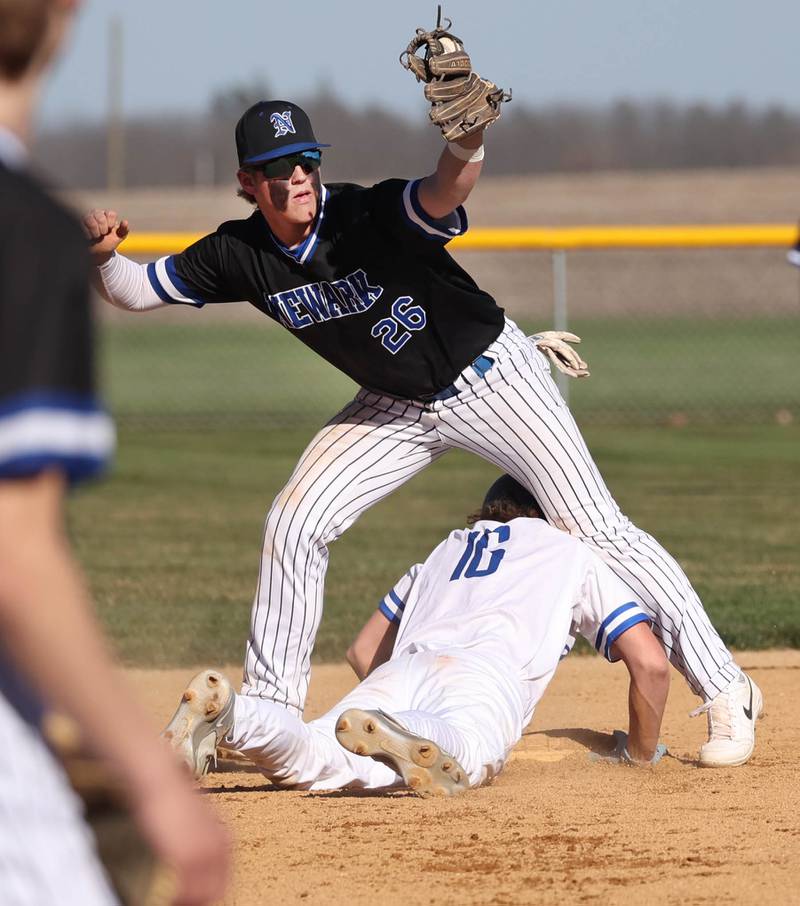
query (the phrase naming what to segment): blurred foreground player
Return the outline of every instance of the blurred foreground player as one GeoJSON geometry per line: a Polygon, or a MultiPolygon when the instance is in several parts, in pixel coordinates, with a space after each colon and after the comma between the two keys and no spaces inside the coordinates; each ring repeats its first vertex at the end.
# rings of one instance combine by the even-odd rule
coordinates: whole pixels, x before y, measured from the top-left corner
{"type": "Polygon", "coordinates": [[[273,702],[235,694],[219,671],[204,671],[193,680],[165,734],[197,774],[204,771],[217,743],[240,750],[278,784],[307,789],[408,787],[420,793],[447,795],[488,782],[500,771],[529,721],[563,654],[571,648],[573,630],[582,633],[608,660],[623,660],[630,673],[630,733],[618,735],[613,760],[631,764],[655,764],[666,750],[657,743],[669,685],[669,666],[662,647],[650,630],[648,617],[610,569],[580,541],[547,525],[533,496],[507,475],[494,483],[472,528],[453,531],[423,563],[412,567],[383,600],[347,654],[362,682],[322,718],[307,723],[273,702]]]}
{"type": "Polygon", "coordinates": [[[0,0],[0,425],[0,737],[4,741],[0,788],[0,901],[6,906],[94,906],[119,902],[96,856],[94,840],[83,820],[81,804],[45,740],[42,722],[51,707],[66,715],[92,753],[101,760],[125,792],[138,827],[156,855],[177,873],[177,897],[185,905],[211,902],[222,894],[227,860],[225,834],[185,778],[180,765],[158,739],[120,681],[91,611],[88,595],[64,534],[62,509],[65,487],[100,471],[113,449],[113,426],[94,398],[86,244],[78,225],[25,171],[30,120],[40,82],[72,19],[77,3],[64,0],[0,0]]]}

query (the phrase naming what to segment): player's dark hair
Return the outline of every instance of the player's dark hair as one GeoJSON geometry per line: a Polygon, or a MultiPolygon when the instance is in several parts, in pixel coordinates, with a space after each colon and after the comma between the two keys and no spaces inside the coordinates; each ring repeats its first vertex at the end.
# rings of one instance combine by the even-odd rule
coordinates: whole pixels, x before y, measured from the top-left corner
{"type": "Polygon", "coordinates": [[[524,505],[508,499],[501,499],[488,503],[484,503],[480,510],[474,512],[467,518],[467,525],[471,527],[478,521],[486,520],[505,523],[515,518],[523,517],[528,518],[545,518],[539,507],[532,504],[524,505]]]}
{"type": "Polygon", "coordinates": [[[467,523],[471,526],[478,520],[490,520],[504,523],[518,517],[539,518],[545,518],[539,503],[529,489],[523,486],[510,475],[506,474],[496,480],[487,491],[480,510],[470,516],[467,523]]]}
{"type": "MultiPolygon", "coordinates": [[[[237,191],[236,195],[250,204],[256,206],[257,202],[255,197],[240,186],[237,191]]],[[[249,173],[253,173],[256,171],[251,168],[243,167],[239,169],[249,173]]]]}
{"type": "Polygon", "coordinates": [[[16,81],[23,76],[40,50],[49,25],[49,19],[53,0],[0,0],[0,78],[9,81],[16,81]]]}
{"type": "Polygon", "coordinates": [[[250,204],[254,206],[257,204],[256,198],[251,194],[247,192],[241,187],[236,192],[237,197],[241,198],[250,204]]]}
{"type": "Polygon", "coordinates": [[[255,197],[240,186],[236,193],[237,197],[241,198],[251,205],[255,206],[257,205],[257,201],[255,197]]]}

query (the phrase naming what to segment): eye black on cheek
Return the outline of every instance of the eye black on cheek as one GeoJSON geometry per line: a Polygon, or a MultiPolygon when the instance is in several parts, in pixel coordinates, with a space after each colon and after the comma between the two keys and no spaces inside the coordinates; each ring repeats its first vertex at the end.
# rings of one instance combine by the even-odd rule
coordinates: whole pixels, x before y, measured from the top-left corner
{"type": "Polygon", "coordinates": [[[288,182],[281,180],[276,180],[268,183],[270,198],[276,209],[280,211],[285,211],[288,205],[289,189],[288,182]]]}

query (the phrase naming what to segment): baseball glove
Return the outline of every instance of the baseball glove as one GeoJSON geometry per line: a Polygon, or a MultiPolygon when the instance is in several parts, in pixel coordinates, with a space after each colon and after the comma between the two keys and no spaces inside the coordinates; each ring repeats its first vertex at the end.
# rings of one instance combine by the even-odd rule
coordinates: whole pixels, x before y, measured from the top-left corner
{"type": "Polygon", "coordinates": [[[471,62],[461,40],[448,30],[452,24],[450,20],[445,20],[445,26],[441,25],[441,6],[437,25],[431,32],[418,27],[414,37],[400,57],[401,64],[425,84],[424,93],[431,106],[429,116],[432,122],[439,127],[446,141],[456,141],[485,128],[499,118],[502,104],[511,99],[511,93],[482,78],[472,70],[471,62]],[[417,53],[424,47],[423,56],[417,53]]]}
{"type": "Polygon", "coordinates": [[[543,331],[530,337],[535,343],[538,349],[545,354],[556,368],[563,373],[575,378],[588,377],[590,373],[587,364],[569,344],[576,344],[581,342],[580,337],[566,331],[543,331]]]}

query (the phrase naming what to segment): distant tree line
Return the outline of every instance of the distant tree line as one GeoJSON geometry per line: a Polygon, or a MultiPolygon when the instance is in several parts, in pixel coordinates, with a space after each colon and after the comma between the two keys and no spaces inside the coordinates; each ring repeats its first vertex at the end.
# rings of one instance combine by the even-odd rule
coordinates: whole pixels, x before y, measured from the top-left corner
{"type": "MultiPolygon", "coordinates": [[[[760,166],[800,165],[800,113],[777,106],[754,108],[738,101],[722,105],[620,100],[603,107],[559,104],[533,109],[514,102],[505,108],[502,120],[491,131],[491,153],[487,156],[486,171],[491,174],[760,166]]],[[[232,135],[237,118],[252,102],[271,95],[266,85],[229,88],[213,97],[205,116],[167,115],[129,118],[124,125],[124,176],[127,187],[230,184],[237,166],[232,135]]],[[[438,132],[428,121],[423,107],[415,120],[377,107],[357,108],[322,90],[316,96],[299,100],[311,116],[318,139],[334,145],[326,162],[326,178],[371,180],[391,175],[414,175],[429,169],[441,144],[438,132]]],[[[104,123],[74,123],[44,132],[37,143],[39,163],[65,186],[95,188],[107,183],[107,132],[104,123]]]]}

